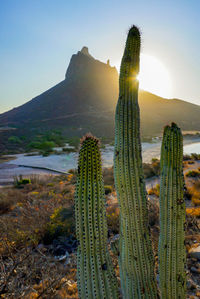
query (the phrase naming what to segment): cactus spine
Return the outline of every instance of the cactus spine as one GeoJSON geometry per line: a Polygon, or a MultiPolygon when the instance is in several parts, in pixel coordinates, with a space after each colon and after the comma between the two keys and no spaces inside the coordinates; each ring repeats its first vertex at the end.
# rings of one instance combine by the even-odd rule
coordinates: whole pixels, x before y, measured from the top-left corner
{"type": "Polygon", "coordinates": [[[119,259],[121,283],[123,295],[124,299],[141,298],[157,298],[157,288],[154,271],[154,265],[152,249],[148,226],[148,218],[147,199],[142,166],[140,131],[140,121],[138,101],[138,84],[137,76],[139,72],[140,46],[141,42],[140,33],[137,27],[133,26],[129,31],[121,64],[119,82],[119,97],[116,110],[115,123],[115,139],[114,170],[115,182],[120,208],[120,255],[119,259]]]}
{"type": "Polygon", "coordinates": [[[77,239],[79,243],[77,255],[77,275],[79,298],[84,299],[101,299],[105,298],[114,299],[118,298],[118,287],[117,282],[112,265],[110,256],[107,247],[107,230],[105,204],[105,194],[102,176],[100,150],[99,151],[98,139],[90,135],[86,135],[82,141],[82,145],[79,154],[78,171],[75,200],[75,205],[76,227],[77,239]]]}
{"type": "Polygon", "coordinates": [[[170,126],[165,126],[161,151],[161,173],[160,196],[160,227],[159,250],[159,271],[161,295],[163,299],[180,298],[186,298],[186,278],[185,271],[186,253],[184,241],[185,205],[183,197],[184,182],[182,166],[183,156],[183,140],[181,131],[175,123],[170,126]]]}

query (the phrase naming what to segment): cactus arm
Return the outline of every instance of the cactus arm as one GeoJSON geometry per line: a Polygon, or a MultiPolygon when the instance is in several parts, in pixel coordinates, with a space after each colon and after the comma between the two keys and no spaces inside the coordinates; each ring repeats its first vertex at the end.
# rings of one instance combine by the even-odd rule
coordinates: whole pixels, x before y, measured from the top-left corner
{"type": "Polygon", "coordinates": [[[119,87],[119,97],[116,109],[115,124],[115,143],[114,170],[115,182],[120,208],[120,259],[119,263],[121,267],[120,271],[122,290],[124,298],[158,298],[154,270],[153,254],[148,227],[148,219],[147,200],[142,167],[140,131],[140,123],[138,99],[138,84],[137,76],[139,71],[140,37],[140,33],[137,27],[133,26],[129,31],[120,70],[119,87]]]}
{"type": "Polygon", "coordinates": [[[161,295],[163,299],[176,298],[186,298],[185,281],[185,272],[184,268],[186,255],[184,241],[185,204],[183,198],[183,183],[184,183],[182,167],[183,153],[183,143],[181,131],[174,123],[171,127],[167,126],[164,130],[161,152],[161,174],[160,197],[160,226],[159,249],[159,271],[161,295]]]}
{"type": "Polygon", "coordinates": [[[78,169],[78,173],[76,186],[75,203],[76,229],[77,239],[79,243],[77,254],[77,277],[79,298],[84,299],[94,299],[109,298],[113,299],[118,298],[118,288],[116,279],[107,246],[107,229],[104,196],[105,195],[102,176],[100,152],[97,139],[90,135],[86,135],[85,139],[83,139],[79,155],[78,169]]]}

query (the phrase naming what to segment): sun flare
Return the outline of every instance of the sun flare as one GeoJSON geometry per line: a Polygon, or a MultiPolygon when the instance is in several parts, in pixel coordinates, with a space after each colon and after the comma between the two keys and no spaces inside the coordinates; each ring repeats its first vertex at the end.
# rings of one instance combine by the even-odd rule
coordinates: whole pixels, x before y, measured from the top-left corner
{"type": "Polygon", "coordinates": [[[153,93],[159,96],[165,97],[167,98],[171,97],[171,80],[170,75],[166,67],[156,58],[152,56],[144,54],[141,54],[140,67],[140,72],[138,76],[138,78],[140,85],[140,89],[142,89],[153,93]]]}
{"type": "MultiPolygon", "coordinates": [[[[162,97],[168,98],[172,97],[172,85],[170,75],[167,69],[163,63],[159,60],[153,56],[152,56],[145,54],[141,54],[140,59],[140,72],[138,76],[139,84],[140,89],[142,89],[150,92],[162,97]]],[[[120,68],[120,62],[116,63],[118,71],[120,68]]]]}

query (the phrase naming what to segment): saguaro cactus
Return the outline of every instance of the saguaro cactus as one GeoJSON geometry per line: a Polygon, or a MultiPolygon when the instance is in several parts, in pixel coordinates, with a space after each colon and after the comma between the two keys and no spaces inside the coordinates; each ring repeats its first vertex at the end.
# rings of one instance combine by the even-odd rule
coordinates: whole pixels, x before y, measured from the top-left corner
{"type": "Polygon", "coordinates": [[[77,239],[79,243],[77,255],[77,275],[79,298],[84,299],[114,299],[118,298],[118,288],[116,279],[107,247],[107,230],[105,206],[105,194],[102,176],[100,150],[99,151],[98,139],[90,135],[86,135],[83,139],[79,155],[78,172],[76,188],[75,203],[76,229],[77,239]]]}
{"type": "Polygon", "coordinates": [[[157,288],[154,271],[154,265],[152,249],[148,226],[148,218],[147,199],[142,166],[140,131],[140,121],[138,101],[138,84],[137,76],[139,72],[140,48],[141,40],[139,31],[137,27],[133,26],[129,31],[121,64],[119,82],[119,97],[116,110],[115,127],[115,139],[114,170],[115,182],[120,208],[120,256],[119,258],[121,282],[123,297],[127,299],[138,298],[157,298],[157,288]]]}
{"type": "Polygon", "coordinates": [[[185,203],[183,197],[184,182],[182,166],[183,156],[183,143],[181,131],[175,123],[170,126],[166,126],[164,130],[161,153],[161,173],[160,196],[160,227],[159,250],[159,275],[161,295],[163,299],[180,298],[186,298],[186,279],[185,270],[186,252],[184,242],[185,233],[184,235],[185,211],[185,203]]]}

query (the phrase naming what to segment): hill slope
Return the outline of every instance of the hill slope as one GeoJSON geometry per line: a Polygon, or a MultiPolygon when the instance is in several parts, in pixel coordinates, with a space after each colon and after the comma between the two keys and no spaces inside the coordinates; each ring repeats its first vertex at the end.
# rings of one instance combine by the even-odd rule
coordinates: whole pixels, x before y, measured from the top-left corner
{"type": "MultiPolygon", "coordinates": [[[[23,105],[13,109],[0,115],[0,127],[14,127],[16,131],[0,131],[0,136],[3,141],[11,135],[33,135],[39,132],[52,129],[60,129],[67,136],[80,136],[89,131],[100,137],[104,136],[112,138],[114,134],[114,113],[118,95],[118,74],[116,68],[109,65],[109,61],[105,64],[93,58],[89,53],[87,48],[83,46],[83,49],[76,54],[72,56],[64,80],[45,92],[23,105]]],[[[167,123],[174,121],[184,130],[200,130],[200,106],[176,99],[167,100],[145,91],[140,91],[139,96],[139,101],[141,113],[141,127],[142,135],[146,137],[150,137],[161,134],[163,126],[167,123]]],[[[2,147],[0,144],[0,151],[2,147]]]]}

